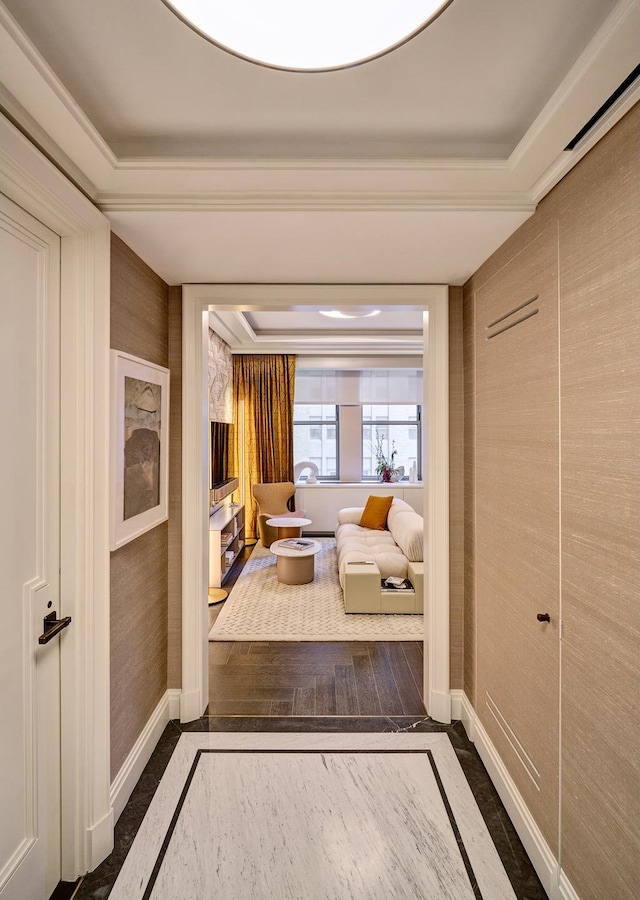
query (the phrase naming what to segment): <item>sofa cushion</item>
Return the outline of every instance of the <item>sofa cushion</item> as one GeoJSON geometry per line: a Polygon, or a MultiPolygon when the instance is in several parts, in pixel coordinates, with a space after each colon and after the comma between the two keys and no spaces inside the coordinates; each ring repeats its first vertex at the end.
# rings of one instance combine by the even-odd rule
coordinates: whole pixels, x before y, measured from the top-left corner
{"type": "Polygon", "coordinates": [[[392,524],[390,522],[390,531],[396,543],[410,561],[415,562],[423,561],[424,545],[424,525],[423,518],[415,512],[403,512],[394,517],[392,524]]]}
{"type": "Polygon", "coordinates": [[[352,507],[339,510],[338,515],[338,525],[349,524],[360,525],[360,521],[363,510],[363,507],[352,507]]]}
{"type": "Polygon", "coordinates": [[[338,558],[340,559],[344,552],[349,549],[357,548],[369,554],[370,560],[376,552],[390,551],[403,554],[389,532],[380,532],[361,528],[360,526],[344,525],[339,527],[336,533],[338,558]]]}
{"type": "Polygon", "coordinates": [[[366,562],[375,559],[381,579],[392,576],[407,577],[408,571],[408,561],[402,553],[390,546],[382,550],[376,551],[375,556],[372,555],[371,548],[353,546],[344,550],[339,559],[338,571],[341,587],[344,588],[344,575],[346,564],[350,562],[366,562]]]}
{"type": "Polygon", "coordinates": [[[398,515],[408,512],[411,513],[415,513],[415,511],[411,505],[402,499],[394,498],[393,502],[389,511],[387,519],[387,527],[391,530],[394,521],[398,515]]]}
{"type": "Polygon", "coordinates": [[[387,516],[394,499],[392,496],[384,496],[370,495],[368,498],[362,513],[360,523],[362,527],[378,530],[385,530],[387,521],[387,516]]]}

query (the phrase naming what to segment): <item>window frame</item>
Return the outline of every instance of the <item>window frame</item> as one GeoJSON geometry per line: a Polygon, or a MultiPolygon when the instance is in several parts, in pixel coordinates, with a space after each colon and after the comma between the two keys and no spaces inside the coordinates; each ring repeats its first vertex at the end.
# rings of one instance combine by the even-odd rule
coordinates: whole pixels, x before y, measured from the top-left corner
{"type": "MultiPolygon", "coordinates": [[[[295,425],[314,426],[335,426],[336,431],[335,438],[335,463],[336,475],[323,475],[319,472],[317,478],[317,482],[323,482],[336,483],[340,481],[340,404],[336,403],[294,403],[293,425],[294,431],[294,465],[303,460],[295,461],[295,425]],[[318,419],[310,420],[299,420],[295,418],[296,406],[313,406],[316,405],[322,407],[331,407],[335,408],[335,420],[318,419]]],[[[307,476],[303,475],[300,482],[300,486],[306,485],[307,476]]]]}
{"type": "MultiPolygon", "coordinates": [[[[378,425],[383,427],[397,425],[415,425],[417,429],[416,461],[417,465],[416,477],[418,482],[422,482],[422,404],[388,404],[365,403],[360,405],[361,434],[360,445],[360,466],[361,482],[366,483],[378,482],[378,475],[364,475],[363,468],[364,442],[364,426],[371,427],[378,425]],[[384,405],[390,407],[402,405],[415,405],[417,412],[417,420],[397,419],[388,419],[381,421],[364,421],[362,410],[364,406],[375,406],[384,405]]],[[[399,484],[409,482],[409,472],[405,473],[399,484]]]]}

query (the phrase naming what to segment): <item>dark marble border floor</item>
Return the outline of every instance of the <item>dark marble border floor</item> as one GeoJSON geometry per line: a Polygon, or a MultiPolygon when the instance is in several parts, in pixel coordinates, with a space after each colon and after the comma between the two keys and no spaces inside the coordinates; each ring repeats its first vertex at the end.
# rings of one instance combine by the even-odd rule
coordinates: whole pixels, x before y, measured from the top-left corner
{"type": "Polygon", "coordinates": [[[390,717],[232,717],[205,717],[184,725],[175,720],[168,724],[116,826],[114,851],[95,871],[85,876],[73,897],[77,900],[104,900],[108,897],[182,732],[339,732],[389,732],[412,731],[444,733],[448,735],[506,871],[518,900],[545,900],[546,895],[473,744],[469,741],[460,722],[447,726],[434,723],[428,719],[408,716],[390,717]]]}

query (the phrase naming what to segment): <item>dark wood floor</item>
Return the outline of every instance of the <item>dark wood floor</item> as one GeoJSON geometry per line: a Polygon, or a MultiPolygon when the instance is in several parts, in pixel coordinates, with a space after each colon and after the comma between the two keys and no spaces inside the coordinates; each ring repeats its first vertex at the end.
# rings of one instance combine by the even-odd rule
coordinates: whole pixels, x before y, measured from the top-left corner
{"type": "Polygon", "coordinates": [[[421,697],[423,663],[422,642],[210,642],[210,699],[208,715],[291,716],[373,716],[426,715],[421,697]]]}
{"type": "MultiPolygon", "coordinates": [[[[422,700],[423,666],[422,642],[209,642],[209,716],[426,716],[422,700]]],[[[231,590],[254,547],[245,546],[224,585],[231,590]]],[[[223,609],[224,602],[209,606],[209,628],[223,609]]]]}

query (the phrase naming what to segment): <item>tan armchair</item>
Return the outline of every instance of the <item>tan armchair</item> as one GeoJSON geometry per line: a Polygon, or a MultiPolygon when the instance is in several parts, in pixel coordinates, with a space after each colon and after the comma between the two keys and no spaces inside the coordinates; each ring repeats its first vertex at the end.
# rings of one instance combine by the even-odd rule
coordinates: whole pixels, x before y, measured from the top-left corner
{"type": "Polygon", "coordinates": [[[265,523],[268,519],[280,516],[297,517],[304,518],[304,510],[289,509],[288,502],[295,494],[295,485],[291,482],[256,484],[252,486],[252,495],[258,505],[257,520],[258,533],[261,543],[268,548],[277,538],[276,528],[265,523]]]}

